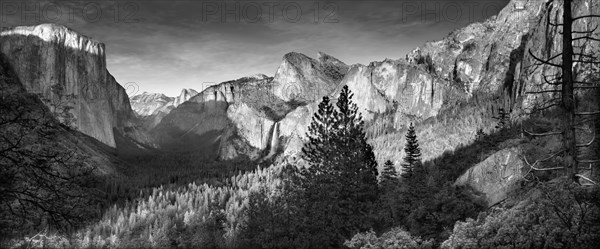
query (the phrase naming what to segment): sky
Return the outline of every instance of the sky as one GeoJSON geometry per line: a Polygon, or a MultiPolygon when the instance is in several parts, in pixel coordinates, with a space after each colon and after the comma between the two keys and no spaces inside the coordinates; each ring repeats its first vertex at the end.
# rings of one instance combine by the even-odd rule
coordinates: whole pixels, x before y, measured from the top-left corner
{"type": "Polygon", "coordinates": [[[237,1],[223,0],[135,0],[95,1],[1,0],[0,5],[0,26],[4,27],[48,23],[62,24],[106,44],[107,68],[117,81],[126,87],[131,96],[145,91],[163,93],[169,96],[177,96],[183,87],[200,90],[212,84],[260,73],[273,76],[286,53],[299,52],[314,58],[319,51],[331,55],[348,64],[365,64],[386,59],[400,59],[415,48],[427,42],[441,39],[452,31],[473,22],[481,21],[498,13],[510,0],[353,0],[335,1],[315,0],[280,1],[248,0],[237,1]]]}

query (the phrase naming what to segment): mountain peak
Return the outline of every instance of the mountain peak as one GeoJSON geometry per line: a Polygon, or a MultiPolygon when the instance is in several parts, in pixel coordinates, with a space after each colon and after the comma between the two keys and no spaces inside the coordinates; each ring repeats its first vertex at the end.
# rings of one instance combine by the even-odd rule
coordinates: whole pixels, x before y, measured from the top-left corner
{"type": "Polygon", "coordinates": [[[314,59],[313,59],[308,56],[301,53],[295,52],[290,52],[286,54],[285,54],[283,58],[283,60],[288,62],[292,64],[300,64],[305,61],[314,61],[314,59]]]}
{"type": "Polygon", "coordinates": [[[23,36],[35,36],[46,42],[50,42],[60,44],[73,49],[83,51],[97,55],[104,55],[104,44],[96,40],[81,34],[65,26],[51,23],[47,23],[34,26],[18,26],[5,29],[0,32],[0,36],[4,37],[20,35],[23,36]]]}
{"type": "Polygon", "coordinates": [[[181,91],[180,96],[182,95],[189,94],[193,94],[193,95],[197,94],[197,91],[193,89],[189,88],[183,88],[181,91]]]}
{"type": "Polygon", "coordinates": [[[176,107],[187,101],[198,94],[199,93],[195,90],[190,88],[183,88],[179,96],[175,97],[173,101],[173,106],[176,107]]]}
{"type": "Polygon", "coordinates": [[[338,59],[330,55],[323,52],[318,52],[317,57],[318,60],[322,63],[326,63],[340,65],[347,65],[338,59]]]}

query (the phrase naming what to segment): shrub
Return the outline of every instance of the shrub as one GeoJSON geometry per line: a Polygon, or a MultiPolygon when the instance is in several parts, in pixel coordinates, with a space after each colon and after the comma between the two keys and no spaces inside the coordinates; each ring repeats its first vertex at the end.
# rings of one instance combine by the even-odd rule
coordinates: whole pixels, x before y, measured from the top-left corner
{"type": "Polygon", "coordinates": [[[432,248],[433,244],[431,240],[423,241],[421,238],[412,236],[407,232],[400,228],[396,227],[378,237],[376,236],[375,232],[371,231],[363,233],[356,234],[351,240],[347,240],[344,244],[346,246],[353,249],[419,249],[432,248]]]}
{"type": "Polygon", "coordinates": [[[546,184],[529,194],[533,197],[510,209],[497,208],[493,210],[487,215],[481,215],[475,220],[470,218],[465,222],[457,222],[449,239],[443,242],[442,248],[595,248],[600,242],[600,201],[598,188],[590,189],[572,184],[563,182],[546,184]]]}

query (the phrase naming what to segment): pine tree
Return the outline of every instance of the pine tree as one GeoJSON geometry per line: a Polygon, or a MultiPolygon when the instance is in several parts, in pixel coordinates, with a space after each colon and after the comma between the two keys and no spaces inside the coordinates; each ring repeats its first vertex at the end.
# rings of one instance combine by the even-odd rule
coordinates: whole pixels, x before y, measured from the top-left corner
{"type": "Polygon", "coordinates": [[[397,209],[400,200],[399,197],[399,183],[396,170],[392,161],[387,160],[384,165],[383,171],[380,176],[380,184],[381,190],[380,199],[378,205],[378,214],[380,220],[377,224],[381,227],[377,227],[379,230],[386,229],[390,227],[394,227],[398,218],[397,209]]]}
{"type": "Polygon", "coordinates": [[[380,182],[382,186],[387,184],[387,183],[396,181],[398,176],[396,170],[392,161],[391,160],[387,160],[384,165],[384,167],[380,176],[380,182]]]}
{"type": "Polygon", "coordinates": [[[406,178],[412,178],[416,174],[420,173],[422,170],[421,157],[421,153],[418,142],[416,134],[415,129],[412,122],[409,127],[408,131],[406,135],[406,141],[404,162],[403,166],[404,170],[402,176],[406,178]]]}
{"type": "Polygon", "coordinates": [[[370,228],[368,214],[371,209],[372,203],[377,200],[377,165],[372,147],[366,141],[366,135],[363,129],[363,121],[356,104],[352,102],[353,95],[345,85],[336,104],[337,110],[330,103],[328,97],[324,97],[312,120],[307,136],[309,141],[303,147],[303,157],[308,163],[310,167],[302,171],[306,207],[308,219],[306,230],[310,232],[310,241],[317,247],[339,247],[344,240],[358,231],[363,231],[370,228]]]}

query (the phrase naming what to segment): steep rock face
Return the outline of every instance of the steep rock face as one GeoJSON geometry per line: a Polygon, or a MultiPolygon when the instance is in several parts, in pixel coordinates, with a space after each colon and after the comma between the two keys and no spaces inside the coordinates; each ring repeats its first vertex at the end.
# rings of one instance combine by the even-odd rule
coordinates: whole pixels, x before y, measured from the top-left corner
{"type": "MultiPolygon", "coordinates": [[[[115,156],[115,149],[108,146],[78,131],[64,129],[63,127],[57,126],[51,129],[53,132],[52,137],[56,143],[52,146],[60,146],[59,150],[63,149],[67,149],[78,156],[83,156],[78,163],[95,167],[95,173],[99,175],[109,175],[112,177],[123,177],[120,170],[130,166],[115,156]]],[[[9,96],[10,99],[16,100],[21,114],[36,118],[41,118],[49,110],[36,96],[30,93],[25,88],[10,65],[4,63],[7,61],[3,59],[0,63],[0,96],[3,99],[9,96]]],[[[38,140],[27,140],[21,141],[22,146],[31,146],[33,142],[38,143],[38,140]]],[[[36,126],[41,125],[46,122],[36,123],[38,122],[30,123],[36,126]]],[[[7,144],[3,142],[2,149],[6,148],[7,144]]],[[[7,110],[3,114],[12,113],[7,110]]],[[[3,124],[2,128],[8,127],[3,124]]]]}
{"type": "Polygon", "coordinates": [[[489,206],[495,205],[507,198],[507,194],[516,188],[518,181],[522,179],[522,169],[525,165],[521,158],[522,153],[521,149],[515,147],[498,151],[483,161],[471,168],[456,180],[455,185],[468,185],[472,187],[476,190],[485,194],[489,206]]]}
{"type": "Polygon", "coordinates": [[[502,90],[505,84],[505,80],[517,58],[511,58],[512,53],[520,49],[523,40],[531,29],[535,27],[537,20],[545,6],[545,0],[528,0],[522,8],[517,8],[517,2],[521,3],[524,1],[512,1],[497,15],[482,23],[474,23],[451,33],[445,38],[439,41],[427,43],[423,46],[416,49],[407,56],[407,61],[416,64],[423,64],[432,69],[433,73],[442,78],[453,82],[455,86],[461,88],[469,93],[479,90],[492,93],[502,90]]]}
{"type": "Polygon", "coordinates": [[[252,108],[245,103],[235,103],[230,106],[227,112],[227,116],[235,125],[238,135],[248,142],[249,145],[260,150],[266,149],[270,144],[272,130],[275,123],[274,121],[267,118],[266,115],[261,113],[257,110],[252,108]]]}
{"type": "Polygon", "coordinates": [[[273,80],[273,94],[281,99],[285,101],[290,101],[311,102],[319,100],[324,96],[331,94],[335,89],[348,70],[348,66],[342,62],[329,55],[320,52],[317,59],[313,59],[305,55],[298,53],[289,53],[284,56],[284,60],[277,70],[273,80]]]}
{"type": "Polygon", "coordinates": [[[368,122],[374,114],[379,113],[393,112],[401,114],[417,116],[425,119],[436,115],[442,104],[444,91],[448,86],[446,82],[431,74],[419,66],[411,65],[399,60],[386,60],[382,62],[374,62],[367,66],[359,65],[353,65],[340,85],[348,85],[349,89],[355,94],[354,100],[361,109],[363,116],[368,122]]]}
{"type": "MultiPolygon", "coordinates": [[[[533,107],[542,108],[547,105],[547,100],[554,98],[553,93],[539,94],[527,94],[527,92],[537,92],[558,89],[551,85],[545,83],[545,74],[549,81],[555,81],[556,76],[560,74],[560,68],[548,65],[541,65],[530,55],[529,51],[538,58],[547,59],[562,53],[562,40],[560,27],[553,26],[548,23],[562,23],[562,1],[548,2],[538,18],[531,21],[535,23],[535,27],[528,35],[528,39],[523,41],[523,48],[521,52],[521,59],[515,64],[514,73],[510,80],[510,94],[516,101],[515,105],[517,109],[529,111],[533,107]]],[[[597,76],[600,72],[600,67],[599,63],[593,64],[575,63],[574,70],[578,77],[575,81],[597,81],[597,76]]],[[[600,2],[591,0],[584,1],[573,1],[572,6],[573,17],[588,15],[600,15],[600,2]]],[[[596,29],[600,24],[600,18],[587,18],[573,23],[573,31],[587,31],[596,30],[591,37],[600,37],[600,30],[596,29]]],[[[598,42],[587,43],[583,41],[574,42],[576,54],[582,52],[589,55],[599,55],[598,42]],[[584,48],[581,51],[578,47],[584,48]]],[[[561,63],[561,57],[552,60],[553,63],[561,63]]],[[[575,33],[574,38],[583,36],[575,33]]]]}
{"type": "Polygon", "coordinates": [[[1,31],[0,37],[0,51],[3,57],[16,73],[20,81],[28,92],[40,94],[43,98],[49,100],[45,102],[51,109],[58,105],[71,106],[75,121],[74,126],[82,132],[112,147],[116,147],[113,128],[124,131],[126,127],[132,127],[135,116],[131,109],[128,96],[124,88],[119,85],[106,69],[105,50],[104,44],[81,35],[65,27],[51,24],[44,24],[39,26],[27,27],[17,27],[1,31]],[[69,99],[69,94],[75,97],[69,99]]]}
{"type": "Polygon", "coordinates": [[[287,138],[283,146],[285,149],[283,153],[284,157],[293,157],[299,155],[306,138],[306,134],[313,115],[318,109],[318,103],[315,102],[301,107],[299,107],[287,114],[285,118],[279,122],[279,136],[287,138]]]}

